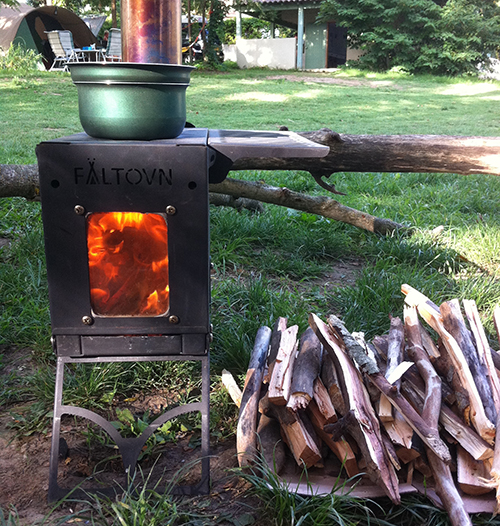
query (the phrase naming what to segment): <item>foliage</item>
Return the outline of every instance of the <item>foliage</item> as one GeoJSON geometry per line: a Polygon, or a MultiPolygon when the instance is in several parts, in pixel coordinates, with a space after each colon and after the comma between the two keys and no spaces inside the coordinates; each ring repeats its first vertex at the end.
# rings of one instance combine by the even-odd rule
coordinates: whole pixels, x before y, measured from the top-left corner
{"type": "Polygon", "coordinates": [[[320,15],[321,20],[336,20],[339,25],[347,28],[351,46],[365,52],[359,61],[362,66],[377,70],[386,70],[392,67],[401,67],[412,73],[425,72],[456,75],[462,73],[476,72],[479,65],[487,63],[490,56],[495,56],[500,49],[500,8],[494,0],[449,0],[442,5],[432,0],[414,0],[410,2],[406,0],[325,0],[322,5],[320,15]]]}
{"type": "Polygon", "coordinates": [[[42,56],[32,49],[27,49],[19,44],[15,44],[11,43],[9,48],[5,54],[0,53],[0,70],[6,70],[14,72],[17,74],[25,75],[37,71],[42,56]]]}
{"type": "Polygon", "coordinates": [[[20,3],[16,0],[0,0],[0,7],[2,6],[13,7],[17,7],[19,4],[20,3]]]}
{"type": "Polygon", "coordinates": [[[207,29],[206,42],[206,46],[204,49],[204,59],[208,64],[210,66],[217,66],[223,62],[222,42],[224,41],[224,18],[227,12],[228,8],[223,2],[222,0],[211,0],[209,16],[209,21],[207,29]]]}

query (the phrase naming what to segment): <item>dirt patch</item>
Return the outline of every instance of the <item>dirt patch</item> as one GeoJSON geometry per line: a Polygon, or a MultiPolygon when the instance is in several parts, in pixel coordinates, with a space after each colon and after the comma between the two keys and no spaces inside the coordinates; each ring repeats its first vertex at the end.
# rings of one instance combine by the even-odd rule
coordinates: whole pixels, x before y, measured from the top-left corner
{"type": "MultiPolygon", "coordinates": [[[[15,439],[13,432],[7,428],[10,417],[4,410],[0,417],[0,505],[6,513],[12,505],[17,509],[20,525],[30,526],[42,521],[51,509],[47,499],[51,434],[15,439]]],[[[258,516],[258,501],[246,495],[247,485],[229,471],[237,465],[235,443],[233,439],[211,445],[211,491],[209,496],[198,496],[193,504],[200,513],[214,517],[214,522],[223,526],[238,524],[237,519],[244,516],[247,524],[260,524],[258,516]]],[[[96,447],[90,452],[72,420],[68,418],[62,426],[62,433],[69,447],[67,455],[59,461],[59,486],[71,488],[85,480],[102,459],[109,457],[108,461],[102,463],[98,475],[100,482],[111,485],[114,481],[125,484],[121,461],[102,448],[96,447]]],[[[188,469],[181,483],[190,484],[199,480],[199,470],[196,461],[200,450],[190,446],[188,437],[176,443],[166,446],[154,466],[154,473],[161,474],[167,482],[184,466],[194,461],[193,468],[188,469]]],[[[140,464],[146,474],[153,463],[152,458],[140,464]]],[[[70,505],[54,513],[54,517],[68,514],[70,505]]]]}
{"type": "Polygon", "coordinates": [[[265,78],[268,80],[284,80],[292,82],[317,83],[356,87],[385,88],[389,88],[395,90],[404,90],[402,86],[396,84],[392,81],[373,81],[361,79],[346,79],[333,77],[317,76],[283,75],[277,75],[275,76],[269,76],[265,78]]]}

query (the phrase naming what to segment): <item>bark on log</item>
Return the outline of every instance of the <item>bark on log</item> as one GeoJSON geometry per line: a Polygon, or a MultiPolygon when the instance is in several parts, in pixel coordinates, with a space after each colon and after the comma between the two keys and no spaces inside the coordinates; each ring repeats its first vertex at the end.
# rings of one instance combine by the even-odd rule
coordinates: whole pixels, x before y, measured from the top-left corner
{"type": "Polygon", "coordinates": [[[301,337],[298,353],[294,363],[290,393],[290,397],[287,404],[288,408],[295,412],[300,409],[305,409],[314,395],[314,382],[319,375],[321,370],[322,346],[320,342],[312,329],[308,328],[301,337]]]}
{"type": "Polygon", "coordinates": [[[268,467],[272,469],[277,475],[281,472],[284,466],[286,458],[285,449],[283,441],[281,437],[279,421],[262,414],[260,417],[257,433],[259,442],[258,446],[264,460],[268,467]]]}
{"type": "Polygon", "coordinates": [[[491,383],[490,383],[485,365],[481,361],[473,341],[471,333],[467,328],[460,310],[460,305],[457,299],[441,304],[440,311],[443,318],[443,324],[446,330],[453,336],[463,353],[467,361],[475,384],[484,407],[487,418],[492,422],[496,422],[497,414],[494,403],[491,383]]]}
{"type": "Polygon", "coordinates": [[[280,188],[261,183],[244,181],[233,179],[227,179],[221,183],[209,187],[211,192],[223,193],[237,197],[245,197],[272,204],[283,206],[347,223],[368,231],[385,235],[396,231],[407,232],[411,230],[400,224],[387,219],[382,219],[346,206],[331,198],[324,196],[311,196],[296,192],[286,188],[280,188]]]}
{"type": "MultiPolygon", "coordinates": [[[[391,317],[390,322],[390,326],[388,342],[387,359],[387,366],[384,375],[387,380],[401,362],[403,357],[404,337],[404,331],[403,324],[400,318],[396,317],[391,317]]],[[[380,396],[379,417],[382,422],[392,422],[394,418],[392,410],[392,406],[387,398],[383,395],[380,396]]],[[[397,380],[394,385],[399,389],[401,381],[397,380]]]]}
{"type": "Polygon", "coordinates": [[[279,349],[276,358],[269,383],[269,388],[268,393],[271,402],[278,405],[286,405],[289,399],[293,370],[293,365],[295,360],[297,347],[296,339],[298,330],[298,326],[294,325],[281,333],[281,337],[279,349]]]}
{"type": "Polygon", "coordinates": [[[318,131],[298,133],[302,136],[315,142],[329,146],[330,150],[329,154],[323,158],[307,159],[276,159],[240,158],[233,165],[233,170],[259,169],[264,170],[303,170],[327,175],[337,172],[403,172],[428,173],[487,174],[500,175],[500,137],[467,137],[424,135],[358,135],[338,134],[326,128],[318,131]]]}
{"type": "Polygon", "coordinates": [[[262,382],[268,349],[272,332],[270,328],[264,326],[258,330],[250,359],[249,366],[246,377],[238,419],[237,434],[237,447],[238,461],[241,468],[250,464],[254,458],[256,451],[257,440],[256,431],[257,427],[258,407],[262,382]]]}
{"type": "Polygon", "coordinates": [[[345,415],[347,411],[344,400],[335,366],[329,354],[324,353],[321,375],[321,380],[327,389],[333,406],[336,412],[341,415],[345,415]]]}
{"type": "MultiPolygon", "coordinates": [[[[218,185],[210,185],[210,193],[223,194],[237,199],[242,198],[283,206],[347,223],[368,231],[385,235],[396,231],[403,232],[408,232],[412,230],[403,225],[387,219],[379,218],[344,205],[328,197],[322,196],[314,197],[289,190],[285,188],[279,188],[259,183],[227,179],[218,185]]],[[[39,197],[38,172],[36,165],[0,165],[0,197],[24,197],[28,199],[39,197]]]]}

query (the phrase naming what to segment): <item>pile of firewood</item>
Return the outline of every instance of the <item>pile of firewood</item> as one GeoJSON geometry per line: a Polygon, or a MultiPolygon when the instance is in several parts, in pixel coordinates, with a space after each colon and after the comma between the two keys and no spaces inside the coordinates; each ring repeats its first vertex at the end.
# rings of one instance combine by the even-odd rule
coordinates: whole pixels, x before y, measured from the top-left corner
{"type": "Polygon", "coordinates": [[[362,333],[349,333],[340,318],[331,315],[326,323],[312,313],[309,317],[309,327],[298,340],[298,326],[287,327],[286,318],[279,318],[273,330],[263,326],[257,334],[241,401],[237,435],[237,452],[240,466],[245,467],[253,463],[258,450],[279,473],[285,462],[287,446],[299,466],[311,467],[323,463],[325,444],[340,461],[349,477],[363,473],[395,503],[400,503],[400,484],[411,482],[414,473],[423,473],[427,484],[434,488],[454,526],[472,524],[463,502],[462,495],[482,495],[495,490],[500,503],[500,441],[495,442],[495,431],[500,422],[500,356],[490,348],[474,301],[463,300],[463,314],[458,300],[447,301],[439,307],[421,293],[406,284],[401,288],[405,296],[404,319],[392,317],[388,334],[366,342],[362,333]]]}

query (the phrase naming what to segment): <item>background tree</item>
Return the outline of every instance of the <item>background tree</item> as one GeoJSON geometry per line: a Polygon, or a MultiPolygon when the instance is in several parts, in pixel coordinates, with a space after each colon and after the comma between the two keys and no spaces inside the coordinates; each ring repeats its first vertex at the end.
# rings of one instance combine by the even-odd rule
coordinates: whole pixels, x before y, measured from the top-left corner
{"type": "Polygon", "coordinates": [[[324,0],[320,13],[321,20],[335,20],[337,24],[347,29],[351,46],[365,52],[358,63],[363,66],[382,71],[398,65],[410,72],[433,72],[443,74],[456,74],[476,71],[479,64],[487,63],[489,58],[497,55],[500,44],[500,9],[494,0],[324,0]]]}

